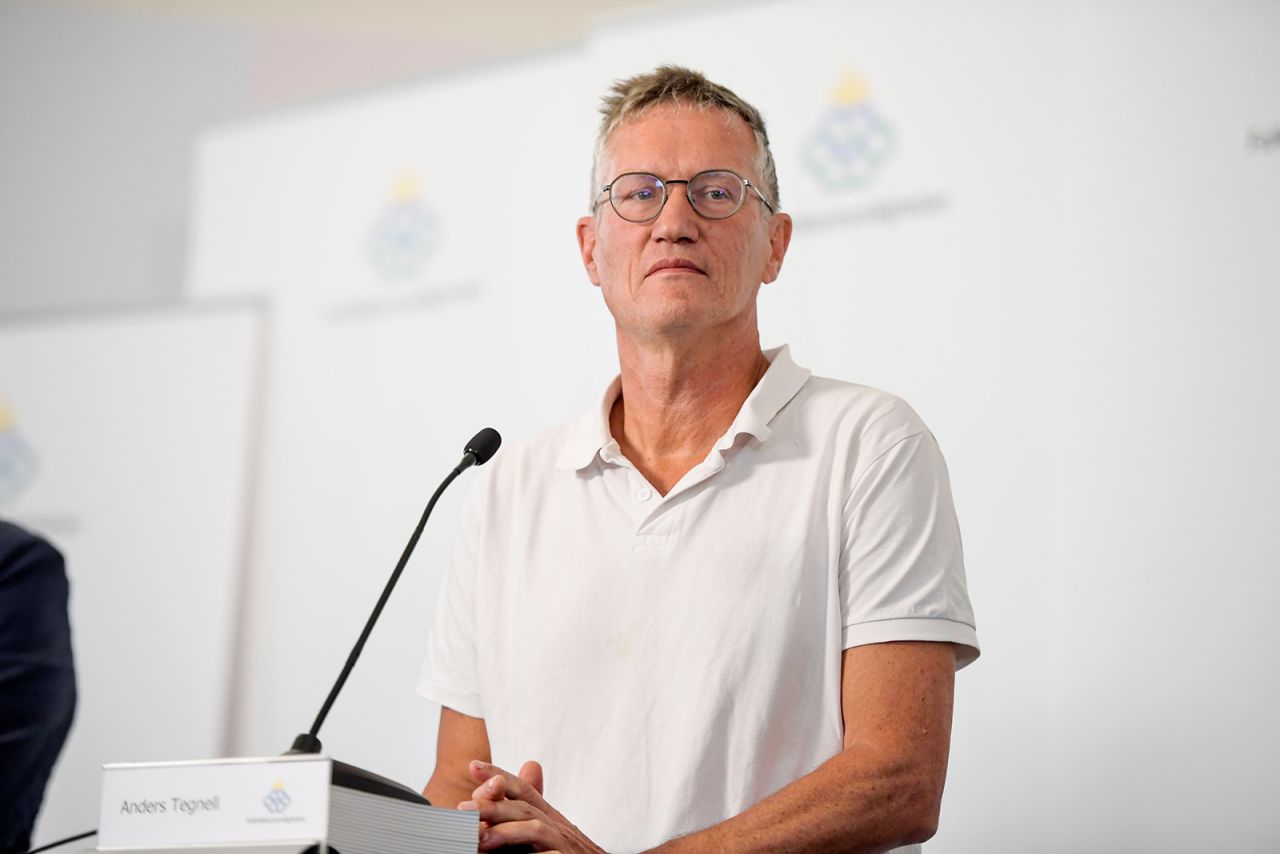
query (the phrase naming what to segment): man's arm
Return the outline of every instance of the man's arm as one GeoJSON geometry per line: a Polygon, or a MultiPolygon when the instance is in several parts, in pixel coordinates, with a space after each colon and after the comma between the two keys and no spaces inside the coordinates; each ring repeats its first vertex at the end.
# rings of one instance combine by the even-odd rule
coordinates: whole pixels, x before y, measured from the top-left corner
{"type": "MultiPolygon", "coordinates": [[[[936,830],[949,750],[956,652],[950,643],[898,642],[861,646],[844,651],[841,701],[845,727],[844,749],[821,766],[731,819],[657,847],[655,854],[722,851],[798,852],[813,851],[881,852],[930,838],[936,830]]],[[[481,843],[482,851],[517,842],[532,842],[539,850],[600,851],[530,786],[514,775],[488,766],[480,775],[469,806],[490,826],[481,843]]],[[[622,785],[626,769],[602,769],[602,784],[622,785]]]]}
{"type": "Polygon", "coordinates": [[[861,646],[844,651],[841,701],[845,725],[844,750],[818,768],[735,817],[703,831],[673,841],[654,850],[665,854],[722,850],[747,851],[841,851],[876,852],[927,840],[936,832],[949,750],[955,663],[954,647],[945,643],[903,642],[861,646]]]}
{"type": "Polygon", "coordinates": [[[436,766],[423,794],[435,806],[451,809],[457,808],[458,804],[471,798],[475,783],[467,767],[472,760],[490,761],[492,757],[484,719],[468,716],[447,707],[441,707],[437,741],[436,766]]]}

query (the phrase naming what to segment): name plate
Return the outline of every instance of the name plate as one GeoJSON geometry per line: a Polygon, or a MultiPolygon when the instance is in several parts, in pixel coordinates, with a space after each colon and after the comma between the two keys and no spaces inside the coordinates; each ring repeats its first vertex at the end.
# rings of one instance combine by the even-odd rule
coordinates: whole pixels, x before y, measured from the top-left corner
{"type": "Polygon", "coordinates": [[[183,762],[104,764],[98,838],[98,849],[237,843],[314,842],[327,839],[332,768],[328,756],[302,755],[254,759],[236,759],[183,762]]]}

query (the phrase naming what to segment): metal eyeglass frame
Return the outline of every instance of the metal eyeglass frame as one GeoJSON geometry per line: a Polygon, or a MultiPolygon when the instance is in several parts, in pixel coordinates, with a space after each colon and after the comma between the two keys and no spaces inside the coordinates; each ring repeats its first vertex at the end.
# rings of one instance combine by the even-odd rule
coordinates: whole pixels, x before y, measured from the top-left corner
{"type": "MultiPolygon", "coordinates": [[[[744,191],[737,207],[728,214],[718,217],[709,216],[700,210],[689,191],[689,186],[701,176],[712,173],[728,173],[741,181],[744,187],[752,190],[772,215],[777,212],[774,207],[750,180],[729,169],[718,168],[705,170],[695,174],[689,179],[675,179],[665,180],[652,173],[642,172],[629,172],[618,175],[608,184],[601,188],[601,193],[607,193],[610,205],[621,219],[628,222],[638,223],[647,222],[658,217],[661,213],[670,197],[668,186],[675,184],[684,184],[686,197],[695,213],[704,218],[714,221],[727,219],[737,213],[745,203],[747,195],[744,191]],[[631,175],[637,175],[650,177],[656,180],[663,193],[662,200],[657,209],[651,216],[638,220],[630,219],[622,214],[614,201],[611,190],[617,182],[631,175]]],[[[596,200],[595,207],[599,206],[601,200],[596,200]]]]}

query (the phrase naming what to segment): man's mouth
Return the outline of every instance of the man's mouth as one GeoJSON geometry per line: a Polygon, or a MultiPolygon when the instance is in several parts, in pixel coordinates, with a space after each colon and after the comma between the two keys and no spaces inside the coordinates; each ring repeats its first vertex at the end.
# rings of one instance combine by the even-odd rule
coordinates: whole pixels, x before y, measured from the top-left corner
{"type": "Polygon", "coordinates": [[[680,259],[665,259],[655,263],[648,271],[646,275],[647,276],[667,270],[686,270],[705,275],[705,271],[691,261],[680,259]]]}

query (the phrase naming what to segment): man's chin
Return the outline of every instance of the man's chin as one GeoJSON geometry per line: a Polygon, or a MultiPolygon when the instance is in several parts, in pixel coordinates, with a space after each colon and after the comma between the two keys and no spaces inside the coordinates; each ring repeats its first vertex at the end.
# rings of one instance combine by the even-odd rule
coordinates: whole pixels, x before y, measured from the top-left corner
{"type": "Polygon", "coordinates": [[[704,336],[711,330],[723,324],[724,319],[717,313],[704,306],[686,306],[672,306],[670,310],[635,319],[635,323],[624,329],[643,339],[672,341],[704,336]]]}

